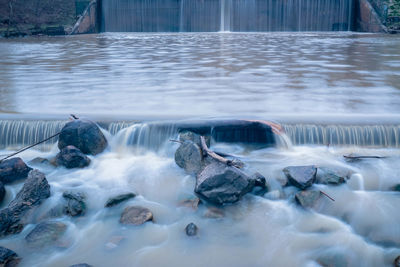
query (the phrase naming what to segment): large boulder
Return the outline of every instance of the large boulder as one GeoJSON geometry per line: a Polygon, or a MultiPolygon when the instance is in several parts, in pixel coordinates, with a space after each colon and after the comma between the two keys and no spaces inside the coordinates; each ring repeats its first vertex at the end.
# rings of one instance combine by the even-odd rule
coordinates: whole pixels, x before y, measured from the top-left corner
{"type": "Polygon", "coordinates": [[[288,179],[289,183],[290,184],[299,188],[303,190],[309,187],[315,182],[316,178],[317,168],[314,166],[290,166],[283,169],[284,174],[285,174],[288,179]]]}
{"type": "Polygon", "coordinates": [[[86,167],[90,164],[91,160],[77,148],[73,146],[65,146],[56,156],[56,164],[59,166],[63,166],[69,169],[72,168],[82,168],[86,167]]]}
{"type": "Polygon", "coordinates": [[[50,196],[50,186],[48,183],[44,174],[37,170],[32,170],[28,175],[28,177],[23,186],[14,199],[9,203],[8,207],[0,211],[0,236],[4,236],[21,232],[24,227],[27,223],[27,216],[36,207],[42,203],[46,199],[50,196]]]}
{"type": "Polygon", "coordinates": [[[26,242],[27,242],[29,247],[38,248],[42,248],[44,247],[56,245],[57,241],[59,241],[62,236],[66,231],[67,227],[64,223],[60,222],[42,222],[35,226],[35,227],[25,238],[26,242]]]}
{"type": "Polygon", "coordinates": [[[98,126],[94,122],[86,120],[79,119],[69,122],[63,127],[59,136],[58,146],[60,150],[67,146],[72,145],[79,149],[86,154],[96,155],[104,151],[108,144],[108,143],[105,137],[98,126]]]}
{"type": "Polygon", "coordinates": [[[215,161],[205,167],[197,176],[195,189],[195,193],[209,202],[220,205],[228,203],[233,203],[239,201],[241,197],[252,190],[254,186],[254,180],[238,169],[234,167],[225,165],[225,164],[215,161]]]}
{"type": "Polygon", "coordinates": [[[139,225],[143,224],[148,221],[152,221],[153,220],[153,216],[152,212],[148,209],[143,207],[137,206],[130,206],[125,208],[122,214],[121,213],[120,223],[125,224],[135,225],[139,225]]]}
{"type": "Polygon", "coordinates": [[[3,267],[12,267],[17,266],[21,259],[18,256],[15,252],[9,249],[0,246],[0,266],[3,267]]]}
{"type": "Polygon", "coordinates": [[[175,161],[178,166],[184,169],[189,173],[193,173],[196,174],[201,171],[202,165],[202,152],[199,146],[195,143],[191,141],[184,141],[176,151],[175,154],[175,161]]]}
{"type": "Polygon", "coordinates": [[[85,194],[84,194],[80,192],[64,192],[63,194],[63,198],[65,199],[67,203],[65,205],[63,209],[63,213],[72,217],[81,216],[85,214],[86,210],[86,204],[85,202],[86,198],[85,194]]]}
{"type": "Polygon", "coordinates": [[[22,159],[18,157],[17,157],[2,161],[0,164],[0,181],[4,184],[12,183],[19,180],[24,179],[28,176],[28,173],[33,169],[29,167],[28,167],[22,159]]]}

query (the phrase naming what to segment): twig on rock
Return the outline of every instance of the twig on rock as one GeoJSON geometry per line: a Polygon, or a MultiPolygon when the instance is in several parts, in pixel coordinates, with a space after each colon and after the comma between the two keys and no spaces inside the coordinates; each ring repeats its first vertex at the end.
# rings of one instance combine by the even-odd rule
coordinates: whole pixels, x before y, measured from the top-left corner
{"type": "Polygon", "coordinates": [[[210,150],[207,146],[204,136],[200,136],[201,144],[201,148],[203,153],[203,157],[208,156],[220,162],[229,166],[233,166],[237,168],[239,168],[242,166],[237,165],[234,161],[230,160],[227,159],[210,150]]]}
{"type": "Polygon", "coordinates": [[[326,193],[320,190],[321,193],[332,201],[334,202],[336,200],[334,199],[326,193]]]}

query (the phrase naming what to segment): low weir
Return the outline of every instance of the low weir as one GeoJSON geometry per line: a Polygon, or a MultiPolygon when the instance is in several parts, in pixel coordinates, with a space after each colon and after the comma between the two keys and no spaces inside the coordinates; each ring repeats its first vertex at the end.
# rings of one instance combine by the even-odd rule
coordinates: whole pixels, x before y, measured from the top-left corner
{"type": "Polygon", "coordinates": [[[216,32],[220,31],[241,32],[282,31],[346,31],[351,30],[353,22],[354,5],[353,0],[317,0],[313,1],[303,0],[102,0],[101,15],[101,30],[107,32],[216,32]]]}

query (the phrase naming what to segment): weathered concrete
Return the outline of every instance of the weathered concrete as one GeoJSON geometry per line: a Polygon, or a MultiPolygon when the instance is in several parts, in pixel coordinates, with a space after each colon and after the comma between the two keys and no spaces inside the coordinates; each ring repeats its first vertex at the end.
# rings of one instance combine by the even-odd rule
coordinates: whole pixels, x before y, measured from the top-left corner
{"type": "Polygon", "coordinates": [[[387,32],[387,28],[382,23],[381,19],[372,6],[369,2],[368,0],[357,0],[356,3],[355,14],[356,18],[355,22],[356,24],[355,28],[357,31],[366,32],[383,33],[387,32]]]}

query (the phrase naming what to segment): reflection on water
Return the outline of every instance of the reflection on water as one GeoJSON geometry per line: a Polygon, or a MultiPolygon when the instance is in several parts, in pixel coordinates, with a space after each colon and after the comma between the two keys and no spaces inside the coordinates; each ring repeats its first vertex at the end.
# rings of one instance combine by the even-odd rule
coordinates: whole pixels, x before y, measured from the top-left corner
{"type": "Polygon", "coordinates": [[[340,113],[400,113],[400,40],[398,36],[346,33],[240,33],[130,34],[108,34],[47,38],[31,38],[0,40],[0,111],[35,113],[68,114],[72,112],[91,114],[178,116],[232,116],[247,115],[267,117],[269,113],[340,113]]]}

